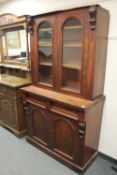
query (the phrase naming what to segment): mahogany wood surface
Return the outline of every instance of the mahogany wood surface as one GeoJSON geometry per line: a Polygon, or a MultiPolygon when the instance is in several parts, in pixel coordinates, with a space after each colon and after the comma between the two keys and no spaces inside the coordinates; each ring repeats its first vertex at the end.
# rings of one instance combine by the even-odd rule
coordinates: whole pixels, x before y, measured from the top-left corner
{"type": "Polygon", "coordinates": [[[84,171],[88,166],[97,154],[101,121],[103,104],[104,100],[104,96],[94,102],[90,106],[90,107],[83,110],[79,107],[75,108],[72,106],[70,107],[56,100],[56,104],[55,101],[43,96],[43,97],[34,93],[30,94],[30,92],[25,91],[25,88],[23,88],[24,96],[24,100],[26,104],[25,110],[26,110],[27,127],[28,137],[27,136],[28,141],[40,148],[46,152],[53,157],[67,165],[73,169],[77,171],[84,171]]]}
{"type": "Polygon", "coordinates": [[[107,42],[108,22],[108,11],[104,9],[99,6],[95,6],[93,7],[81,8],[73,10],[62,12],[50,13],[46,15],[40,15],[32,17],[32,22],[31,45],[31,57],[35,59],[31,59],[32,65],[32,75],[33,85],[44,88],[51,89],[51,88],[55,91],[58,91],[69,95],[82,97],[85,98],[92,100],[101,95],[103,95],[104,79],[105,75],[106,55],[107,42]],[[72,18],[79,19],[83,27],[83,38],[82,57],[81,80],[81,91],[76,93],[69,90],[65,90],[61,87],[62,79],[62,57],[63,53],[62,44],[62,28],[66,20],[72,18]],[[53,83],[52,87],[46,84],[46,86],[38,82],[40,74],[39,76],[38,70],[39,66],[36,66],[39,64],[40,58],[39,54],[38,53],[38,41],[37,34],[40,24],[44,21],[46,21],[52,25],[53,29],[53,46],[52,44],[53,56],[52,58],[53,62],[53,83]],[[95,22],[95,27],[93,28],[93,23],[89,22],[94,20],[95,22]]]}
{"type": "Polygon", "coordinates": [[[29,26],[31,34],[31,46],[32,78],[33,82],[32,85],[22,88],[24,103],[24,108],[26,116],[27,130],[28,134],[27,139],[30,143],[41,149],[56,159],[78,172],[84,172],[86,169],[94,159],[98,153],[98,148],[103,106],[105,98],[103,94],[106,60],[107,33],[108,29],[108,11],[98,6],[90,6],[81,8],[38,15],[31,17],[30,20],[29,26]],[[51,25],[52,29],[46,27],[40,29],[41,24],[46,25],[42,22],[46,22],[51,25]],[[76,47],[78,52],[77,60],[78,66],[74,57],[76,47]],[[48,43],[46,39],[52,35],[52,42],[48,43]],[[50,55],[46,53],[50,48],[52,46],[52,54],[50,55]],[[67,31],[72,29],[76,31],[70,35],[67,31]],[[69,42],[71,36],[74,38],[73,42],[69,42]],[[38,33],[46,30],[46,34],[38,33]],[[70,26],[69,24],[76,24],[76,20],[78,25],[74,25],[70,26]],[[52,69],[52,74],[47,70],[52,69]],[[41,39],[46,35],[45,39],[41,41],[41,39]],[[69,22],[70,19],[73,19],[72,23],[69,22]],[[74,36],[75,32],[77,33],[75,37],[74,36]],[[39,54],[40,49],[41,49],[41,53],[39,54]],[[48,62],[51,60],[52,58],[52,62],[48,62]],[[39,81],[43,79],[43,82],[39,81]]]}
{"type": "Polygon", "coordinates": [[[4,86],[6,85],[0,85],[0,89],[1,87],[5,90],[6,87],[8,90],[9,91],[4,92],[0,90],[0,125],[8,129],[16,135],[16,136],[21,137],[25,135],[26,133],[26,125],[24,113],[23,108],[23,101],[21,91],[16,89],[17,90],[4,86]]]}

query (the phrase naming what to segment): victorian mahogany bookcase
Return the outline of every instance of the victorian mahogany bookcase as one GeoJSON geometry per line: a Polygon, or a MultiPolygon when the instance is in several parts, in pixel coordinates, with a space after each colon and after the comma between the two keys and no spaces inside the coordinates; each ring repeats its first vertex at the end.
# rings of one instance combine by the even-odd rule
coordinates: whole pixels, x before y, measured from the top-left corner
{"type": "Polygon", "coordinates": [[[22,88],[24,96],[24,108],[26,113],[28,134],[27,139],[32,144],[41,149],[56,159],[75,170],[83,172],[93,159],[94,159],[98,152],[98,147],[101,123],[102,113],[104,100],[105,98],[103,94],[105,72],[106,60],[107,39],[108,27],[108,11],[98,6],[90,6],[69,10],[50,13],[34,16],[29,19],[30,26],[29,27],[31,35],[31,51],[32,73],[32,85],[24,88],[22,88]]]}

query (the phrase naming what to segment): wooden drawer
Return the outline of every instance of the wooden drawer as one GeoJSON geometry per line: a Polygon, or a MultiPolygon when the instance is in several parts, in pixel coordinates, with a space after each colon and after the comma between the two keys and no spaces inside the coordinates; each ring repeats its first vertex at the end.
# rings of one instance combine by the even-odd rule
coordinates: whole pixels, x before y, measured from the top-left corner
{"type": "Polygon", "coordinates": [[[41,99],[39,100],[34,98],[28,97],[26,98],[26,102],[33,105],[37,107],[39,107],[43,109],[46,109],[47,107],[46,108],[47,104],[47,100],[43,99],[41,99]]]}
{"type": "Polygon", "coordinates": [[[13,89],[10,88],[4,85],[0,85],[0,92],[5,94],[8,95],[13,96],[14,92],[13,94],[13,89]]]}
{"type": "Polygon", "coordinates": [[[57,103],[53,103],[50,109],[50,111],[63,116],[77,121],[84,121],[84,112],[81,111],[77,109],[71,108],[73,107],[66,106],[62,104],[57,103]]]}
{"type": "Polygon", "coordinates": [[[45,109],[53,113],[55,113],[63,116],[74,120],[83,122],[84,120],[84,112],[83,112],[79,109],[75,109],[69,106],[65,106],[64,104],[61,104],[57,102],[44,98],[40,97],[39,96],[35,97],[30,94],[30,95],[27,96],[26,101],[31,104],[41,108],[44,109],[45,109]]]}

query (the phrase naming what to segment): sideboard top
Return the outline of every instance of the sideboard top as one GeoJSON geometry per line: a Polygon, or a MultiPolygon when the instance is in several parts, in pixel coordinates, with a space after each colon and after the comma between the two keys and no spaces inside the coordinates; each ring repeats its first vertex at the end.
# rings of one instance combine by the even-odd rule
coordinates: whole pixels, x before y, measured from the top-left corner
{"type": "Polygon", "coordinates": [[[100,98],[99,98],[96,100],[90,101],[92,100],[87,100],[82,98],[70,96],[65,94],[62,94],[58,92],[55,92],[51,90],[44,89],[31,85],[23,88],[22,89],[22,90],[28,93],[29,93],[39,96],[47,98],[51,100],[66,104],[70,105],[70,106],[79,108],[83,110],[90,108],[90,107],[101,99],[104,98],[102,99],[106,98],[104,96],[100,98]]]}

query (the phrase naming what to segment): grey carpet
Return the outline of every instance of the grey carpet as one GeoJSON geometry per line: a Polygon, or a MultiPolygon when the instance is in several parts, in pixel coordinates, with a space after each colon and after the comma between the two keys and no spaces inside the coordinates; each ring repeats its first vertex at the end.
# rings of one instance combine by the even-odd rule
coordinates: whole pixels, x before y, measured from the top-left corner
{"type": "MultiPolygon", "coordinates": [[[[26,142],[25,138],[21,139],[19,139],[16,137],[11,133],[5,129],[1,127],[0,128],[0,175],[78,175],[78,174],[68,168],[55,160],[39,150],[30,144],[26,142]]],[[[90,167],[85,174],[86,175],[117,175],[111,168],[111,163],[99,157],[98,157],[90,167]]]]}

